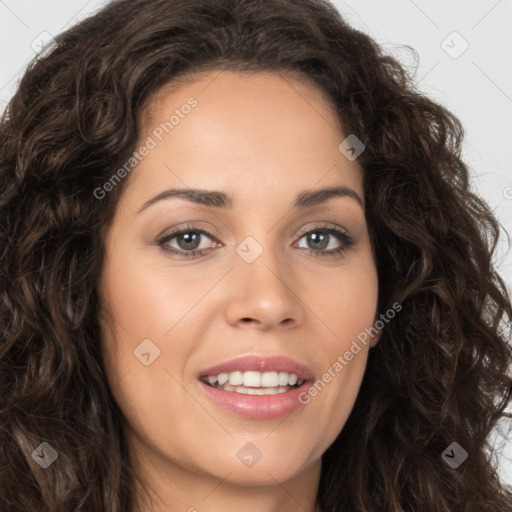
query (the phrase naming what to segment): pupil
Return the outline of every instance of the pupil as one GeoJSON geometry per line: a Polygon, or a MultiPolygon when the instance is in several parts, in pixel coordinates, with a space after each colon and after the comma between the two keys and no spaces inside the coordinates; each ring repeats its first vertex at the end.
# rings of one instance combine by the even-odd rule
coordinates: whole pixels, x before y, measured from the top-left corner
{"type": "MultiPolygon", "coordinates": [[[[191,249],[193,250],[197,248],[200,235],[197,233],[187,233],[179,235],[178,240],[184,242],[184,246],[180,244],[181,248],[186,249],[191,249]]],[[[327,241],[328,237],[327,234],[319,232],[321,233],[313,233],[308,235],[309,240],[314,246],[316,243],[317,247],[316,248],[324,249],[328,246],[327,241]]]]}
{"type": "Polygon", "coordinates": [[[325,233],[321,233],[320,235],[314,233],[309,235],[309,239],[313,241],[314,244],[316,239],[316,243],[318,244],[318,239],[321,237],[323,237],[323,239],[320,243],[321,247],[319,248],[324,249],[326,248],[328,244],[326,244],[327,236],[325,233]]]}
{"type": "Polygon", "coordinates": [[[185,246],[180,248],[187,249],[195,249],[198,245],[197,243],[199,239],[199,235],[197,233],[193,234],[185,233],[187,234],[183,234],[178,237],[178,241],[185,239],[185,246]],[[188,244],[194,244],[191,248],[188,244]]]}

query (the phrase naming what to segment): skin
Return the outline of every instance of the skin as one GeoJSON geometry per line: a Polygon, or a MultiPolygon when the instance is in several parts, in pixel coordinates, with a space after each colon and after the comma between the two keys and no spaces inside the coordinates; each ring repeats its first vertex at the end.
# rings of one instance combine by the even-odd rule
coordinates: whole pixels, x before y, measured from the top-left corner
{"type": "MultiPolygon", "coordinates": [[[[366,366],[369,344],[363,348],[310,402],[285,417],[261,420],[247,419],[221,409],[199,390],[197,376],[200,370],[243,355],[285,355],[311,368],[317,380],[377,317],[378,279],[364,214],[363,171],[357,161],[349,161],[337,148],[346,137],[325,96],[315,87],[292,76],[270,73],[244,74],[218,71],[195,76],[194,80],[171,89],[165,87],[149,101],[142,124],[141,145],[159,124],[192,96],[199,102],[132,171],[105,239],[106,259],[100,282],[102,342],[103,355],[111,390],[125,417],[125,432],[134,469],[153,491],[153,506],[140,491],[137,512],[162,511],[239,512],[314,511],[323,454],[341,431],[354,405],[366,366]],[[162,200],[137,213],[146,201],[170,188],[194,188],[223,191],[234,196],[232,209],[200,206],[178,196],[162,200]],[[157,242],[159,237],[188,224],[211,233],[212,237],[201,235],[196,247],[207,250],[193,258],[167,254],[157,242]],[[336,197],[306,210],[292,207],[298,193],[336,185],[350,187],[362,199],[363,207],[353,197],[336,197]],[[319,225],[348,231],[356,240],[354,245],[333,258],[319,254],[343,246],[344,242],[331,234],[323,246],[303,234],[319,225]],[[161,353],[148,367],[133,354],[143,339],[150,339],[161,353]],[[250,264],[235,250],[250,235],[264,251],[250,264]],[[253,467],[245,467],[236,454],[249,441],[263,454],[253,467]]],[[[193,249],[177,236],[165,246],[186,252],[193,249]]]]}

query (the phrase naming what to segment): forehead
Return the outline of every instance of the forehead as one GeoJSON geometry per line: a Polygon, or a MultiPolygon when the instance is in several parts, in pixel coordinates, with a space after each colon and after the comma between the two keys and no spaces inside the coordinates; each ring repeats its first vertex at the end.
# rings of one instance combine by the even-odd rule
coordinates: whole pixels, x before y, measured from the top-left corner
{"type": "Polygon", "coordinates": [[[212,71],[164,86],[147,102],[142,119],[139,146],[151,140],[152,149],[137,166],[132,176],[138,183],[138,192],[150,194],[162,185],[221,190],[243,189],[254,197],[263,189],[281,198],[284,189],[304,190],[339,184],[344,184],[362,190],[362,170],[356,161],[349,161],[341,152],[338,147],[345,137],[339,119],[324,93],[316,87],[291,76],[273,73],[239,73],[228,71],[212,71]]]}
{"type": "Polygon", "coordinates": [[[146,99],[141,117],[143,129],[150,128],[160,117],[162,109],[169,111],[169,107],[174,108],[192,95],[200,101],[204,112],[208,106],[221,108],[225,113],[232,112],[240,105],[250,103],[263,109],[266,101],[270,103],[277,100],[281,102],[280,107],[274,114],[279,115],[281,108],[284,114],[287,106],[304,110],[303,114],[307,114],[306,107],[322,117],[334,129],[341,130],[341,125],[331,100],[325,92],[308,76],[293,70],[265,71],[237,71],[220,69],[184,73],[165,84],[146,99]],[[330,115],[326,117],[321,110],[327,110],[330,115]],[[320,110],[317,105],[321,104],[320,110]]]}

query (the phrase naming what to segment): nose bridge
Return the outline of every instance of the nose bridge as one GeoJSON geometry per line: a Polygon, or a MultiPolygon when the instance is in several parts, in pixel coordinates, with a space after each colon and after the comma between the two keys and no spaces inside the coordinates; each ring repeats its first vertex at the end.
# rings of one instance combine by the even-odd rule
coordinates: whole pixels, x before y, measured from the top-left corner
{"type": "Polygon", "coordinates": [[[241,273],[240,277],[248,284],[253,281],[255,285],[259,282],[264,282],[266,287],[275,285],[278,288],[286,287],[283,281],[290,279],[289,264],[286,263],[281,252],[282,246],[279,242],[274,240],[273,231],[246,236],[236,247],[236,252],[238,257],[235,270],[241,273]]]}
{"type": "Polygon", "coordinates": [[[234,291],[228,310],[231,322],[245,321],[249,318],[267,326],[291,320],[300,321],[300,302],[293,290],[293,272],[280,251],[282,246],[274,240],[273,231],[260,234],[246,236],[236,247],[236,257],[233,271],[234,291]]]}

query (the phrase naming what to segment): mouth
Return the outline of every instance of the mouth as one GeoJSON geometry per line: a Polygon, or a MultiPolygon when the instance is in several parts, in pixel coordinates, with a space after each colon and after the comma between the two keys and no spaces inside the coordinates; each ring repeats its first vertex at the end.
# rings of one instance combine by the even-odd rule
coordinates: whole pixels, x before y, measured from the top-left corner
{"type": "Polygon", "coordinates": [[[203,376],[200,380],[209,386],[220,390],[249,395],[274,395],[287,392],[298,388],[306,381],[295,374],[282,371],[261,372],[255,371],[236,371],[228,373],[220,373],[216,375],[203,376]]]}
{"type": "Polygon", "coordinates": [[[198,384],[202,392],[213,402],[225,411],[248,418],[257,419],[267,419],[274,418],[288,414],[300,408],[303,404],[300,400],[300,396],[314,381],[313,374],[309,368],[285,357],[271,357],[245,356],[218,365],[205,370],[198,375],[198,384]]]}

